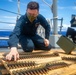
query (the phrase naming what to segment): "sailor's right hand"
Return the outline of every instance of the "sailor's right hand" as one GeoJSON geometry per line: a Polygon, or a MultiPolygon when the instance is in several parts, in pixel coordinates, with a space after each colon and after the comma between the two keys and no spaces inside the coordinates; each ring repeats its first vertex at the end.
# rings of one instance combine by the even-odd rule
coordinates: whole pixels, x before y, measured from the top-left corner
{"type": "Polygon", "coordinates": [[[15,62],[18,58],[19,60],[19,54],[16,47],[12,47],[10,52],[6,55],[6,60],[10,61],[12,58],[13,56],[15,62]]]}

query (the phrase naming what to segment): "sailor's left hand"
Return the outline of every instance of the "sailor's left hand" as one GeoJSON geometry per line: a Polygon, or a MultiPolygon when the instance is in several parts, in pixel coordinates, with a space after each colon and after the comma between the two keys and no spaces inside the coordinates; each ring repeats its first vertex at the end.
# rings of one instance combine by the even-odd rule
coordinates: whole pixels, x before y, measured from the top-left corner
{"type": "Polygon", "coordinates": [[[44,39],[44,42],[46,47],[49,46],[49,40],[48,39],[44,39]]]}

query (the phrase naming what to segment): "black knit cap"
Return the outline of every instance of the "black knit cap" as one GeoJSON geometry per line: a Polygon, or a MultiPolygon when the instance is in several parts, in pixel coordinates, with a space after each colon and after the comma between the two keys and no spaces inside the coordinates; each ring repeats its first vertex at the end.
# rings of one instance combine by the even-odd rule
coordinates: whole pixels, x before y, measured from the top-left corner
{"type": "Polygon", "coordinates": [[[37,2],[33,1],[32,1],[28,3],[27,8],[28,10],[28,8],[32,10],[35,9],[39,10],[39,4],[37,2]]]}

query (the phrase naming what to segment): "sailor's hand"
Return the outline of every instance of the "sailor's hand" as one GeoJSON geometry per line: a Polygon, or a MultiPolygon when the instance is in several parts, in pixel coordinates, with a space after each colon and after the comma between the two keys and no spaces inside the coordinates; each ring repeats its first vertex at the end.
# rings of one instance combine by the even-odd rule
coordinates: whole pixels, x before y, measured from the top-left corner
{"type": "Polygon", "coordinates": [[[49,46],[49,40],[48,39],[44,39],[44,42],[46,47],[49,46]]]}
{"type": "Polygon", "coordinates": [[[6,60],[9,60],[9,62],[12,58],[13,56],[15,62],[18,58],[19,60],[19,54],[16,47],[12,47],[10,52],[8,52],[10,53],[6,55],[6,60]]]}

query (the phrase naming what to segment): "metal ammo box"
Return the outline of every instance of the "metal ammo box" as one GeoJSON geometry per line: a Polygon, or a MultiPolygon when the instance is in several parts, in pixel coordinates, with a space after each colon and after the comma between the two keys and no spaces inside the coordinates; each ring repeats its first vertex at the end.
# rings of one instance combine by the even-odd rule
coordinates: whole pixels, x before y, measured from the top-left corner
{"type": "Polygon", "coordinates": [[[66,52],[64,53],[70,54],[71,52],[72,51],[76,49],[76,44],[71,41],[70,39],[65,36],[61,36],[57,42],[57,44],[66,52]]]}

